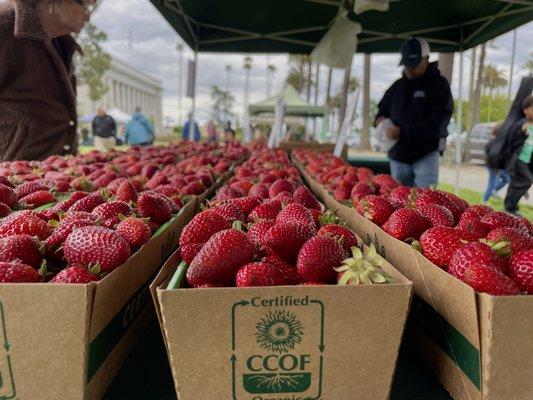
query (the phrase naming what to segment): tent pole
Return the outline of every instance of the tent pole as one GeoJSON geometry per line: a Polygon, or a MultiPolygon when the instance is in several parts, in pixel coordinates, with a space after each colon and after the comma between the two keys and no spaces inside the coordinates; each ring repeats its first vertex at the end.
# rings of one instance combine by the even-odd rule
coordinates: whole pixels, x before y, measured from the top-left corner
{"type": "Polygon", "coordinates": [[[462,141],[462,119],[463,97],[463,65],[464,53],[461,45],[460,55],[459,72],[459,89],[458,98],[457,121],[458,133],[455,150],[455,186],[454,190],[456,195],[460,194],[459,193],[460,179],[460,173],[462,157],[461,143],[462,141]]]}
{"type": "Polygon", "coordinates": [[[196,82],[197,78],[198,60],[198,51],[194,51],[194,76],[193,74],[194,80],[192,90],[193,91],[192,96],[192,104],[191,115],[189,119],[189,128],[188,137],[190,141],[194,141],[195,122],[194,124],[195,119],[196,105],[196,82]]]}

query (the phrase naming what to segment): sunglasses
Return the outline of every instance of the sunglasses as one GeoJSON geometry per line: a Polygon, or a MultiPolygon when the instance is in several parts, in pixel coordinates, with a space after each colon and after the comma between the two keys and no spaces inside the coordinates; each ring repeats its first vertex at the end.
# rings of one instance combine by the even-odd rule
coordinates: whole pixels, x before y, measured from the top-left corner
{"type": "Polygon", "coordinates": [[[95,1],[93,0],[75,0],[76,4],[77,3],[85,9],[88,13],[92,13],[94,11],[95,7],[95,1]]]}

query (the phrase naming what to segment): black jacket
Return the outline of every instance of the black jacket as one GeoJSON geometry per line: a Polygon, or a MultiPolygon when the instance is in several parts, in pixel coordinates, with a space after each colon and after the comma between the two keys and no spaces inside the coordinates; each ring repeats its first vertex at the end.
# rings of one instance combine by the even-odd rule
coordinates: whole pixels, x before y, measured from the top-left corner
{"type": "Polygon", "coordinates": [[[104,138],[116,137],[116,125],[114,120],[110,115],[106,115],[103,117],[95,116],[93,120],[92,125],[93,136],[104,138]]]}
{"type": "Polygon", "coordinates": [[[439,141],[448,135],[447,128],[453,112],[453,100],[449,83],[439,72],[437,61],[429,64],[426,74],[416,80],[409,80],[404,76],[395,82],[385,93],[378,106],[379,110],[376,119],[380,117],[390,118],[394,124],[400,128],[400,138],[396,145],[389,150],[389,157],[394,160],[411,164],[428,154],[439,149],[439,141]]]}
{"type": "Polygon", "coordinates": [[[514,171],[514,167],[522,150],[524,144],[528,136],[523,131],[523,126],[526,120],[523,118],[515,122],[515,123],[510,130],[503,150],[503,158],[507,161],[505,166],[507,170],[511,173],[514,171]]]}

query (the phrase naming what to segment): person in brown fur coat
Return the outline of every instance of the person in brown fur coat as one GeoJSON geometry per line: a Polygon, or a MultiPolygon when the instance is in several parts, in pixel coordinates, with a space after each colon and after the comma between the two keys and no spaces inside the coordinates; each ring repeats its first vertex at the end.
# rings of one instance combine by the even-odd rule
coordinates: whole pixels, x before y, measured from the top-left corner
{"type": "Polygon", "coordinates": [[[71,35],[80,32],[90,16],[94,0],[9,0],[0,4],[0,161],[21,159],[32,160],[40,160],[54,154],[75,154],[77,150],[76,128],[77,124],[75,78],[73,64],[73,56],[76,51],[82,51],[71,35]]]}

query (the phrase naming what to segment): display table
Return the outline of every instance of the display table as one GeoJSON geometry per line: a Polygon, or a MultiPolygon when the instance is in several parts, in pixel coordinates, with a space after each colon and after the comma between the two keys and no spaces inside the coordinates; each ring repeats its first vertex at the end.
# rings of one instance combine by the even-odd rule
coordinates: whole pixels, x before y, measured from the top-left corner
{"type": "Polygon", "coordinates": [[[379,155],[360,154],[354,151],[350,151],[348,157],[348,162],[352,165],[360,167],[366,167],[372,169],[376,173],[383,173],[390,174],[390,163],[388,157],[385,155],[379,155]]]}

